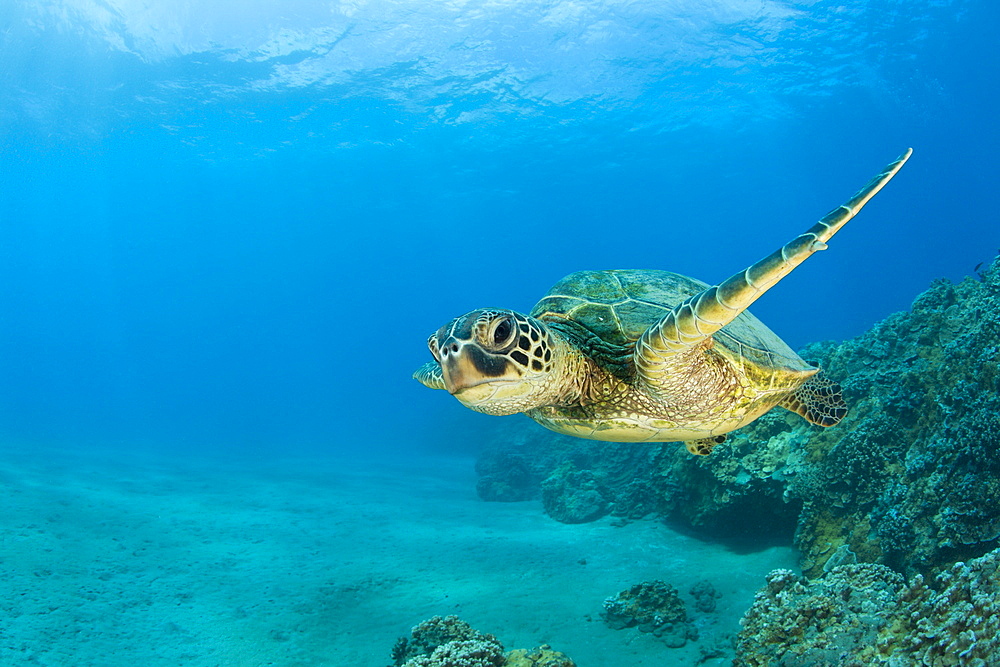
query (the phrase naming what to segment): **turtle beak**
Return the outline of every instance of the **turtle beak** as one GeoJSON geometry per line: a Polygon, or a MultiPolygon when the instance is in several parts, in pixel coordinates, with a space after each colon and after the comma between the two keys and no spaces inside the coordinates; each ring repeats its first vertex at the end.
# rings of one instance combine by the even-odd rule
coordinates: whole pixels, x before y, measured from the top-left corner
{"type": "Polygon", "coordinates": [[[469,354],[465,353],[464,346],[459,346],[458,352],[449,347],[441,363],[442,372],[445,385],[450,394],[454,395],[465,389],[487,382],[489,378],[484,378],[477,369],[469,354]]]}
{"type": "Polygon", "coordinates": [[[441,369],[444,383],[450,394],[456,395],[464,390],[490,382],[507,380],[508,362],[504,357],[487,353],[475,344],[450,336],[439,347],[441,369]]]}

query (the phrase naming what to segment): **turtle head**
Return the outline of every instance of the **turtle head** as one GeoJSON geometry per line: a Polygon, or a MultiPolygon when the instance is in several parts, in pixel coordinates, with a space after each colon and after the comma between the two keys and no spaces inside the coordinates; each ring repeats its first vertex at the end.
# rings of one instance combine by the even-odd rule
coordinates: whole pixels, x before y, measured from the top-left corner
{"type": "Polygon", "coordinates": [[[439,367],[439,373],[422,369],[414,376],[428,386],[446,389],[467,407],[476,411],[494,415],[507,415],[525,411],[545,404],[552,384],[550,380],[556,348],[550,330],[541,321],[513,311],[500,309],[479,309],[454,319],[429,337],[428,346],[439,367]]]}

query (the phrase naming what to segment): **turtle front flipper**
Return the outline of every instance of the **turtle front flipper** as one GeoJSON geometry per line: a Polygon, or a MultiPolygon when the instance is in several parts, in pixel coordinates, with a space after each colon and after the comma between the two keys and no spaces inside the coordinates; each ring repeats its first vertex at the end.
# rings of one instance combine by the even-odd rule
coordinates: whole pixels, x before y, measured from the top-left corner
{"type": "Polygon", "coordinates": [[[423,365],[414,372],[413,378],[429,388],[436,389],[446,389],[441,366],[437,361],[430,361],[423,365]]]}
{"type": "Polygon", "coordinates": [[[642,334],[636,344],[634,357],[639,374],[651,385],[658,387],[676,355],[690,351],[731,322],[765,292],[815,252],[827,248],[827,241],[861,210],[864,205],[896,174],[912,153],[908,148],[899,158],[890,164],[844,204],[829,213],[808,230],[775,252],[719,284],[690,297],[676,306],[642,334]]]}

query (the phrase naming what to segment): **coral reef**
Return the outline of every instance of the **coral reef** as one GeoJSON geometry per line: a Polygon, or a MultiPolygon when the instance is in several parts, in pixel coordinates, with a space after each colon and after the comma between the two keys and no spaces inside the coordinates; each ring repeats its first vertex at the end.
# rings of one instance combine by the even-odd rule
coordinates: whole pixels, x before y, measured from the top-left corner
{"type": "Polygon", "coordinates": [[[987,270],[956,285],[940,279],[914,301],[911,311],[893,314],[856,339],[840,343],[827,342],[808,345],[801,354],[841,383],[851,411],[838,427],[819,429],[782,410],[775,410],[730,437],[708,457],[691,457],[673,442],[666,445],[598,443],[562,438],[531,427],[513,449],[530,475],[517,478],[543,492],[545,511],[560,521],[587,521],[609,514],[629,520],[654,513],[730,539],[741,533],[752,538],[793,539],[801,554],[804,573],[814,578],[844,563],[882,563],[910,577],[920,573],[929,576],[956,561],[979,557],[1000,544],[1000,355],[1000,261],[987,270]]]}
{"type": "Polygon", "coordinates": [[[736,667],[826,667],[910,666],[929,667],[988,667],[1000,652],[1000,605],[995,596],[1000,587],[1000,548],[967,563],[957,562],[928,583],[918,574],[908,586],[901,575],[881,564],[858,564],[833,567],[824,577],[810,581],[787,570],[774,570],[743,619],[737,646],[736,667]]]}
{"type": "Polygon", "coordinates": [[[697,632],[693,625],[689,623],[684,603],[674,587],[662,581],[652,581],[637,584],[604,601],[602,616],[606,624],[613,629],[621,629],[637,626],[641,631],[651,633],[670,647],[679,648],[689,640],[697,640],[697,632]]]}
{"type": "Polygon", "coordinates": [[[575,663],[564,654],[546,645],[529,650],[518,648],[505,655],[504,648],[494,635],[479,632],[457,616],[451,615],[445,617],[435,616],[412,628],[410,637],[400,637],[391,653],[393,667],[575,667],[575,663]]]}
{"type": "Polygon", "coordinates": [[[746,667],[766,667],[771,664],[789,667],[817,667],[825,665],[840,665],[845,657],[858,654],[864,648],[873,646],[880,630],[889,623],[889,611],[897,605],[904,586],[902,577],[885,566],[873,564],[839,566],[821,580],[810,583],[788,570],[775,570],[768,575],[766,586],[757,595],[753,605],[744,616],[737,646],[737,664],[746,667]]]}

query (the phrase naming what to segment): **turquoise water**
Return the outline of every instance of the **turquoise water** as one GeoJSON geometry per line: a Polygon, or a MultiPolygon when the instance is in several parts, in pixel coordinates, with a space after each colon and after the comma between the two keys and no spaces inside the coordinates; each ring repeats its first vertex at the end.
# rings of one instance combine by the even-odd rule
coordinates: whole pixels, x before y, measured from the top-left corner
{"type": "MultiPolygon", "coordinates": [[[[359,2],[187,0],[7,0],[0,5],[0,445],[7,493],[26,500],[4,528],[5,567],[56,574],[30,578],[32,599],[63,598],[116,565],[154,571],[158,558],[126,566],[133,544],[110,566],[80,527],[170,516],[174,524],[142,524],[165,540],[216,540],[211,526],[251,500],[257,482],[271,489],[253,531],[229,533],[252,577],[271,566],[294,572],[309,547],[277,537],[289,504],[326,493],[285,482],[277,471],[368,469],[357,461],[376,459],[394,472],[357,478],[356,497],[389,493],[403,506],[425,497],[406,470],[427,468],[429,453],[457,463],[441,476],[475,507],[472,462],[485,436],[505,427],[411,381],[410,372],[429,358],[425,337],[457,314],[490,305],[527,310],[559,277],[582,268],[659,268],[716,282],[772,251],[845,199],[909,145],[915,154],[901,173],[832,243],[754,306],[754,312],[795,349],[812,341],[850,338],[910,302],[935,277],[959,279],[999,252],[998,174],[996,6],[984,0],[926,2],[581,2],[359,2]],[[187,485],[189,461],[204,459],[199,490],[187,485]],[[61,538],[72,544],[62,565],[45,564],[61,538]]],[[[360,626],[389,622],[391,630],[332,647],[305,640],[290,654],[269,653],[287,630],[251,619],[225,635],[230,657],[204,649],[221,636],[207,619],[248,608],[253,591],[233,588],[231,599],[164,617],[158,610],[172,590],[216,577],[212,557],[184,559],[187,575],[152,593],[150,612],[131,611],[130,622],[187,649],[145,655],[133,639],[106,639],[115,660],[155,664],[384,664],[394,638],[428,615],[474,609],[476,573],[457,608],[417,586],[412,561],[399,564],[406,595],[379,587],[352,616],[360,626]]],[[[3,627],[2,659],[33,657],[38,664],[110,664],[90,653],[71,663],[78,636],[46,634],[61,624],[34,607],[3,627]]],[[[399,538],[470,522],[442,511],[443,501],[422,515],[380,524],[399,538]]],[[[547,633],[517,631],[516,611],[492,610],[479,625],[516,646],[538,645],[547,633]]],[[[79,633],[116,608],[99,595],[77,599],[79,633]]],[[[751,583],[732,584],[749,596],[768,569],[794,562],[790,550],[746,565],[751,583]]],[[[343,587],[387,575],[385,566],[339,570],[343,587]]],[[[287,626],[317,614],[305,589],[297,589],[287,626]]],[[[345,546],[320,536],[315,557],[339,563],[345,546]]],[[[610,664],[598,648],[576,648],[579,665],[610,664]]],[[[360,501],[341,517],[366,541],[360,501]]],[[[545,523],[538,504],[517,504],[525,522],[545,523]]],[[[592,593],[594,610],[620,583],[608,581],[592,593]]],[[[538,582],[542,605],[564,605],[538,582]]],[[[513,519],[493,530],[516,541],[513,519]]],[[[98,578],[108,596],[127,589],[98,578]]]]}

